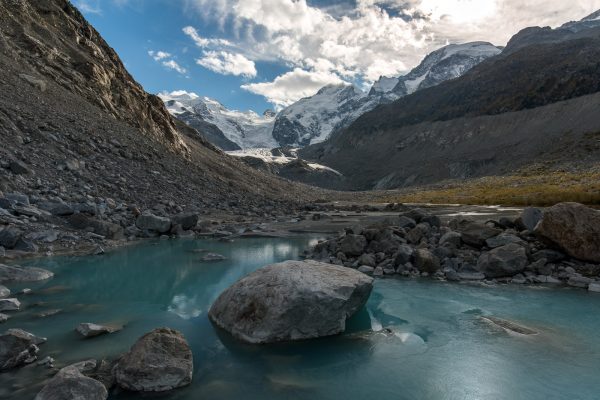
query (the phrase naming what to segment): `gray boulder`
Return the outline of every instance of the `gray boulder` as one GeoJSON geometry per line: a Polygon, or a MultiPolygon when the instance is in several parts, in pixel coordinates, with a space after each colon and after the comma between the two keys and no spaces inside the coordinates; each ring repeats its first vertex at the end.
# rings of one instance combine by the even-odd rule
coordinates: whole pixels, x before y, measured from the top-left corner
{"type": "Polygon", "coordinates": [[[21,232],[17,229],[13,227],[6,227],[0,231],[0,245],[8,249],[13,249],[21,237],[21,232]]]}
{"type": "Polygon", "coordinates": [[[6,287],[2,285],[0,285],[0,298],[5,298],[9,296],[10,296],[11,291],[6,287]]]}
{"type": "Polygon", "coordinates": [[[5,299],[0,299],[0,311],[18,311],[20,308],[21,303],[20,303],[18,299],[14,298],[7,298],[5,299]]]}
{"type": "Polygon", "coordinates": [[[24,163],[20,161],[16,160],[14,160],[9,162],[9,169],[13,174],[20,175],[25,175],[32,174],[32,170],[24,163]]]}
{"type": "Polygon", "coordinates": [[[32,282],[44,280],[51,278],[55,275],[51,272],[44,269],[33,267],[10,266],[2,264],[0,264],[0,282],[32,282]]]}
{"type": "Polygon", "coordinates": [[[495,228],[466,219],[456,219],[451,221],[450,225],[452,229],[461,233],[461,237],[463,242],[471,246],[478,247],[482,247],[486,245],[486,240],[496,236],[502,233],[502,230],[495,228]]]}
{"type": "Polygon", "coordinates": [[[160,233],[167,233],[171,228],[171,221],[169,218],[156,216],[152,214],[143,214],[138,217],[136,221],[136,225],[139,229],[143,230],[154,231],[160,233]]]}
{"type": "Polygon", "coordinates": [[[348,256],[360,256],[364,251],[367,244],[367,241],[365,237],[361,235],[347,234],[342,239],[339,244],[339,251],[340,251],[348,256]]]}
{"type": "Polygon", "coordinates": [[[411,261],[414,252],[413,248],[407,245],[400,245],[394,257],[394,263],[396,266],[403,265],[411,261]]]}
{"type": "Polygon", "coordinates": [[[197,214],[189,213],[184,213],[176,215],[172,219],[172,225],[179,225],[185,230],[189,230],[193,228],[197,225],[199,218],[197,214]]]}
{"type": "Polygon", "coordinates": [[[542,219],[536,227],[535,233],[545,239],[550,241],[558,246],[571,256],[582,260],[600,263],[600,212],[577,203],[561,203],[544,210],[542,219]]]}
{"type": "Polygon", "coordinates": [[[8,193],[6,194],[5,194],[4,198],[10,201],[14,204],[25,205],[27,206],[30,205],[30,201],[29,196],[19,193],[8,193]]]}
{"type": "Polygon", "coordinates": [[[362,265],[357,270],[365,274],[373,274],[374,270],[374,268],[370,266],[362,265]]]}
{"type": "Polygon", "coordinates": [[[95,360],[91,360],[84,362],[75,364],[61,369],[42,389],[35,398],[35,400],[104,400],[108,398],[108,392],[104,385],[100,382],[84,375],[82,371],[88,368],[95,368],[96,364],[95,360]]]}
{"type": "Polygon", "coordinates": [[[400,228],[408,229],[412,229],[416,226],[416,222],[414,219],[404,216],[400,216],[397,223],[400,228]]]}
{"type": "Polygon", "coordinates": [[[37,354],[39,350],[38,345],[44,343],[45,339],[36,337],[36,336],[20,329],[10,329],[0,336],[0,372],[32,363],[37,360],[37,354]]]}
{"type": "Polygon", "coordinates": [[[141,337],[119,361],[115,368],[115,377],[118,385],[127,390],[142,392],[163,392],[188,385],[192,382],[193,368],[193,358],[191,350],[186,340],[180,332],[167,328],[158,328],[141,337]]]}
{"type": "Polygon", "coordinates": [[[9,318],[9,316],[5,314],[1,313],[0,314],[0,323],[6,322],[9,318]]]}
{"type": "Polygon", "coordinates": [[[356,270],[339,266],[312,261],[287,261],[282,263],[266,266],[240,280],[223,292],[210,308],[209,317],[217,326],[231,333],[235,338],[248,343],[268,343],[308,339],[339,334],[345,330],[346,320],[364,306],[372,290],[373,279],[356,270]]]}
{"type": "Polygon", "coordinates": [[[107,238],[116,240],[124,238],[124,229],[119,225],[110,222],[96,219],[81,212],[68,217],[69,224],[76,229],[85,230],[90,230],[95,234],[103,236],[107,238]]]}
{"type": "Polygon", "coordinates": [[[490,238],[486,240],[486,245],[490,248],[495,248],[503,246],[510,243],[514,243],[523,245],[527,243],[517,236],[512,234],[504,232],[494,237],[490,238]]]}
{"type": "Polygon", "coordinates": [[[426,272],[430,274],[435,272],[440,269],[440,260],[433,253],[426,249],[417,249],[414,253],[414,264],[417,269],[421,272],[426,272]]]}
{"type": "Polygon", "coordinates": [[[358,261],[359,265],[362,265],[371,267],[375,267],[377,263],[375,255],[371,254],[364,254],[359,257],[358,261]]]}
{"type": "Polygon", "coordinates": [[[525,248],[517,244],[512,243],[481,254],[478,260],[477,266],[480,271],[488,278],[511,277],[524,271],[528,263],[528,260],[525,248]]]}
{"type": "Polygon", "coordinates": [[[448,246],[454,248],[459,248],[462,242],[462,235],[457,232],[451,231],[446,233],[440,238],[439,243],[440,246],[448,246]]]}
{"type": "Polygon", "coordinates": [[[524,209],[519,218],[515,222],[517,227],[522,230],[534,231],[534,229],[538,223],[542,218],[542,210],[533,207],[529,207],[524,209]]]}

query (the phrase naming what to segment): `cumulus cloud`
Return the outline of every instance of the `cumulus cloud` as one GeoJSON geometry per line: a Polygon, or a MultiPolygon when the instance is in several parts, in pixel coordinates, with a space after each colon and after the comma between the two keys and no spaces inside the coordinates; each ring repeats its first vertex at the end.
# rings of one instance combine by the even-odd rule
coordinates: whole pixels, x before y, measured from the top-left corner
{"type": "Polygon", "coordinates": [[[307,87],[312,87],[314,76],[327,76],[361,84],[372,82],[382,76],[396,76],[406,72],[418,64],[426,54],[446,44],[482,40],[503,46],[518,30],[532,25],[557,26],[570,20],[578,20],[600,8],[600,0],[452,0],[356,0],[355,5],[318,7],[303,0],[187,0],[187,5],[195,9],[203,17],[219,23],[223,33],[220,39],[203,38],[192,26],[183,30],[203,51],[235,53],[253,61],[270,61],[286,63],[293,70],[270,82],[260,83],[255,86],[245,85],[246,89],[259,94],[268,89],[270,94],[263,94],[271,101],[277,100],[276,104],[284,104],[296,100],[309,90],[275,90],[293,78],[306,78],[307,87]]]}
{"type": "Polygon", "coordinates": [[[254,62],[239,54],[235,54],[224,51],[205,51],[202,57],[196,60],[197,64],[202,66],[212,71],[220,74],[229,75],[242,76],[252,78],[258,74],[254,62]]]}
{"type": "Polygon", "coordinates": [[[327,85],[345,83],[336,74],[324,72],[309,72],[299,68],[293,70],[278,77],[272,82],[252,83],[240,86],[245,90],[263,96],[270,102],[274,104],[279,108],[290,105],[295,101],[301,98],[313,95],[321,88],[327,85]]]}
{"type": "Polygon", "coordinates": [[[175,61],[170,53],[163,51],[159,51],[149,50],[148,55],[165,67],[169,69],[173,70],[181,74],[186,74],[187,70],[181,66],[175,61]]]}

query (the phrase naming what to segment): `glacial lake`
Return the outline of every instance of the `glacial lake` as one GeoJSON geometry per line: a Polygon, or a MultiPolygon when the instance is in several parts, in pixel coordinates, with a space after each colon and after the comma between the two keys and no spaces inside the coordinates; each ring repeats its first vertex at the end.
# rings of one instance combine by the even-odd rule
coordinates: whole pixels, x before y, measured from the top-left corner
{"type": "MultiPolygon", "coordinates": [[[[241,345],[213,327],[206,312],[219,293],[242,276],[271,262],[297,258],[315,238],[303,237],[294,239],[240,239],[230,243],[208,240],[169,240],[143,243],[98,256],[82,257],[60,257],[30,261],[24,264],[47,268],[55,272],[55,279],[38,284],[10,286],[13,292],[25,287],[33,289],[33,294],[19,296],[25,309],[0,326],[0,330],[19,327],[49,340],[41,346],[40,359],[49,355],[55,358],[59,366],[90,358],[113,358],[128,349],[138,337],[156,327],[167,326],[183,331],[194,353],[194,377],[192,385],[166,395],[149,397],[114,391],[111,400],[153,398],[185,400],[208,399],[350,399],[505,400],[600,399],[600,294],[565,288],[472,285],[399,278],[378,279],[366,308],[349,321],[347,333],[340,336],[299,343],[262,346],[241,345]],[[124,324],[124,330],[85,341],[73,330],[81,322],[124,324]],[[541,332],[533,336],[510,334],[482,320],[481,316],[493,316],[517,322],[541,332]],[[200,263],[202,255],[193,249],[204,249],[227,256],[226,262],[200,263]],[[60,313],[43,318],[35,315],[53,309],[62,309],[60,313]]],[[[34,365],[0,375],[0,399],[32,399],[40,388],[30,382],[41,382],[49,373],[44,367],[34,365]]]]}

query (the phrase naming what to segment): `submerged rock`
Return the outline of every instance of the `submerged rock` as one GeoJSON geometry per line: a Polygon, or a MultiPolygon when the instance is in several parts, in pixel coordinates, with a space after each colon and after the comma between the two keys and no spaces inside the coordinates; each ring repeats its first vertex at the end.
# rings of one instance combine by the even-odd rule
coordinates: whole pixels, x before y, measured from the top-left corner
{"type": "Polygon", "coordinates": [[[480,318],[485,321],[491,323],[496,326],[501,328],[510,333],[516,333],[524,335],[534,335],[539,333],[534,330],[511,321],[506,320],[491,316],[485,316],[480,318]]]}
{"type": "Polygon", "coordinates": [[[478,260],[477,266],[479,270],[484,274],[486,278],[495,278],[513,276],[524,271],[528,263],[528,260],[525,248],[517,244],[512,243],[507,245],[499,247],[488,252],[482,253],[478,260]]]}
{"type": "Polygon", "coordinates": [[[32,267],[10,266],[0,264],[0,282],[31,282],[45,280],[53,277],[55,275],[53,273],[47,270],[39,268],[32,267]]]}
{"type": "Polygon", "coordinates": [[[86,338],[90,338],[105,334],[111,333],[115,332],[115,329],[110,327],[105,326],[92,323],[80,323],[76,329],[77,332],[86,338]]]}
{"type": "Polygon", "coordinates": [[[37,358],[37,354],[39,350],[38,345],[45,342],[45,340],[25,331],[18,329],[10,329],[0,336],[0,371],[2,371],[18,367],[34,362],[37,358]]]}
{"type": "Polygon", "coordinates": [[[338,334],[345,330],[346,320],[364,306],[371,292],[373,279],[358,271],[349,268],[312,261],[287,261],[282,263],[266,266],[240,280],[222,293],[209,310],[209,318],[218,326],[229,332],[238,339],[250,343],[267,343],[307,339],[338,334]]]}
{"type": "Polygon", "coordinates": [[[115,367],[115,377],[118,385],[126,390],[146,392],[163,392],[188,385],[192,382],[193,368],[193,359],[191,349],[182,334],[178,331],[166,328],[158,328],[141,337],[121,359],[115,367]]]}
{"type": "Polygon", "coordinates": [[[226,260],[226,257],[222,255],[215,253],[208,253],[202,257],[201,260],[203,262],[214,262],[226,260]]]}
{"type": "Polygon", "coordinates": [[[91,360],[84,362],[75,364],[61,369],[43,388],[36,396],[34,400],[104,400],[108,398],[108,391],[102,383],[83,374],[82,370],[89,368],[95,368],[96,364],[95,360],[91,360]]]}
{"type": "Polygon", "coordinates": [[[543,217],[535,229],[535,233],[556,244],[571,256],[582,260],[600,263],[600,212],[577,203],[561,203],[547,209],[543,213],[543,217]]]}

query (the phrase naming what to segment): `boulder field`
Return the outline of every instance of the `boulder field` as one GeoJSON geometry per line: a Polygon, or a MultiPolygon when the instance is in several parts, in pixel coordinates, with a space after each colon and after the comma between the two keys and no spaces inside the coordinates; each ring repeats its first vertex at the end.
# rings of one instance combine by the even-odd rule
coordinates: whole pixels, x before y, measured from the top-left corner
{"type": "Polygon", "coordinates": [[[466,217],[457,217],[443,224],[439,218],[420,209],[403,206],[399,216],[385,224],[378,224],[365,227],[347,228],[341,236],[322,241],[304,255],[308,258],[350,268],[379,277],[386,275],[421,276],[430,276],[451,281],[482,281],[508,283],[544,283],[563,284],[595,291],[600,285],[600,211],[575,203],[561,203],[546,209],[528,208],[516,219],[502,218],[498,221],[477,222],[466,217]]]}

